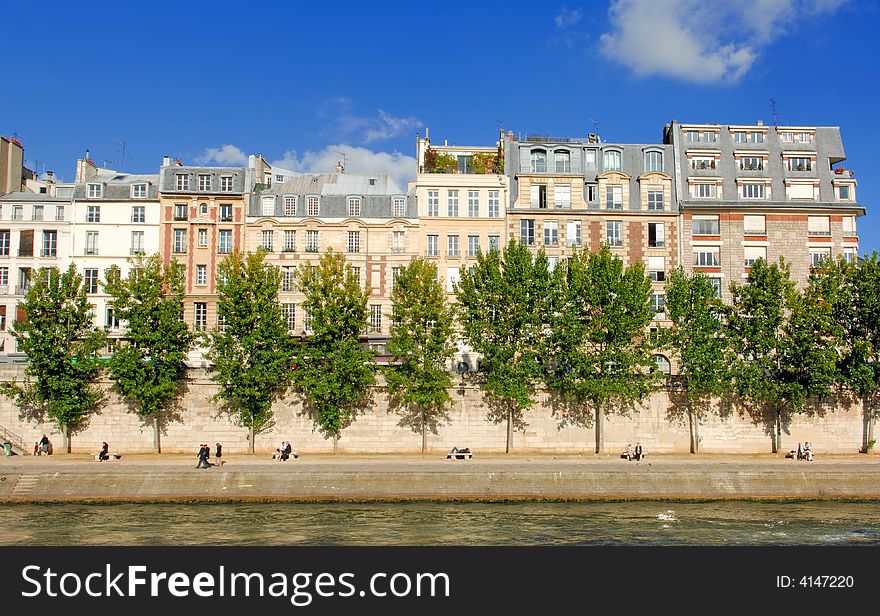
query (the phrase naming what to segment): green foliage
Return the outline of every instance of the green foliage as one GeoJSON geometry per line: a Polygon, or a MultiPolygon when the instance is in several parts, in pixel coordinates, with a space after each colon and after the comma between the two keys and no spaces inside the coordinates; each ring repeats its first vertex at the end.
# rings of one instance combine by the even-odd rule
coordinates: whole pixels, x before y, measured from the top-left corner
{"type": "Polygon", "coordinates": [[[237,251],[220,262],[218,269],[218,314],[224,325],[207,333],[208,350],[207,357],[214,365],[214,375],[220,389],[213,399],[222,403],[224,410],[237,415],[245,426],[257,431],[269,428],[272,418],[271,404],[286,391],[289,380],[292,344],[278,299],[281,276],[279,269],[265,262],[265,253],[262,249],[257,252],[244,255],[237,251]]]}
{"type": "Polygon", "coordinates": [[[503,162],[498,163],[500,154],[484,152],[478,152],[473,154],[471,161],[473,172],[477,174],[486,174],[503,173],[503,162]],[[502,171],[497,171],[500,165],[502,171]]]}
{"type": "Polygon", "coordinates": [[[548,385],[563,397],[562,413],[565,419],[580,423],[587,420],[585,411],[606,413],[615,408],[624,409],[643,399],[652,391],[657,376],[653,373],[653,340],[647,335],[646,330],[654,315],[651,305],[651,280],[640,263],[626,267],[606,246],[598,253],[574,252],[566,264],[561,264],[554,273],[557,281],[550,332],[550,357],[554,360],[555,370],[549,375],[548,385]]]}
{"type": "Polygon", "coordinates": [[[127,277],[123,279],[117,266],[111,267],[104,285],[106,292],[112,296],[110,303],[117,317],[126,324],[126,343],[118,346],[109,363],[111,377],[115,382],[115,387],[125,400],[133,404],[138,416],[157,418],[168,413],[180,396],[184,373],[184,362],[194,337],[183,320],[184,280],[184,267],[175,261],[164,267],[160,255],[154,255],[148,258],[140,257],[130,261],[133,267],[127,277]]]}
{"type": "Polygon", "coordinates": [[[429,146],[425,151],[424,160],[424,169],[425,173],[456,173],[458,168],[457,158],[447,153],[441,153],[429,146]]]}
{"type": "Polygon", "coordinates": [[[367,325],[369,288],[360,288],[357,276],[346,264],[344,255],[330,250],[320,257],[319,266],[301,265],[298,273],[297,284],[299,291],[306,296],[302,306],[310,320],[312,332],[297,351],[296,364],[296,386],[303,396],[305,404],[322,430],[336,439],[342,429],[350,425],[356,414],[369,400],[369,389],[375,382],[373,367],[373,353],[362,346],[360,336],[367,325]]]}
{"type": "Polygon", "coordinates": [[[534,258],[527,247],[512,240],[503,250],[478,255],[476,265],[470,270],[462,268],[457,290],[459,319],[464,337],[470,347],[480,355],[477,372],[490,399],[490,418],[497,422],[508,419],[508,450],[511,444],[511,423],[522,424],[522,411],[531,407],[536,385],[542,378],[544,362],[544,327],[547,321],[551,288],[551,278],[547,259],[542,250],[534,258]]]}
{"type": "Polygon", "coordinates": [[[74,431],[83,425],[88,416],[105,398],[96,383],[102,371],[97,352],[107,343],[104,331],[94,328],[94,313],[87,297],[82,277],[72,263],[63,274],[56,268],[41,269],[36,272],[33,283],[19,307],[24,312],[25,320],[17,320],[10,331],[19,348],[28,358],[24,382],[2,383],[2,393],[16,400],[19,406],[41,416],[46,415],[64,431],[74,431]]]}
{"type": "Polygon", "coordinates": [[[393,361],[384,371],[392,404],[400,409],[414,429],[422,432],[424,449],[424,434],[429,425],[436,431],[436,421],[446,419],[445,409],[451,399],[447,390],[453,385],[447,364],[454,354],[455,348],[452,342],[453,326],[453,313],[446,300],[446,294],[437,276],[436,266],[420,258],[400,270],[395,280],[391,296],[394,317],[387,347],[393,361]]]}
{"type": "Polygon", "coordinates": [[[684,389],[690,403],[701,411],[705,411],[712,397],[720,396],[727,391],[730,378],[728,371],[730,356],[728,351],[724,318],[725,308],[715,293],[715,289],[708,277],[700,273],[690,275],[680,268],[671,272],[667,278],[666,291],[666,312],[672,325],[664,334],[678,361],[678,381],[684,389]]]}

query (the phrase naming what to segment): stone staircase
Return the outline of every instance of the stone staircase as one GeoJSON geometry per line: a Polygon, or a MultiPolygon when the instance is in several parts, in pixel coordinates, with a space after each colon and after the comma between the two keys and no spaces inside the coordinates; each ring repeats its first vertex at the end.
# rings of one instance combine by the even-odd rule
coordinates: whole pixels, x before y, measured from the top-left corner
{"type": "MultiPolygon", "coordinates": [[[[26,444],[22,436],[16,433],[15,433],[3,426],[0,426],[0,444],[8,442],[12,445],[12,451],[18,455],[26,455],[33,452],[26,444]]],[[[0,455],[3,455],[4,451],[0,450],[0,455]]]]}

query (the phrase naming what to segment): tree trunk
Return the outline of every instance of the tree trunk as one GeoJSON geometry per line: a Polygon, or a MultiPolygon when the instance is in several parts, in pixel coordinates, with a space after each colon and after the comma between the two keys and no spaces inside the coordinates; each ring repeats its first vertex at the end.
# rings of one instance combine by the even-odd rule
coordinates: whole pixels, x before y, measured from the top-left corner
{"type": "Polygon", "coordinates": [[[782,450],[781,439],[781,410],[777,407],[776,411],[775,426],[775,437],[772,441],[772,453],[777,454],[782,450]]]}
{"type": "Polygon", "coordinates": [[[424,455],[426,450],[427,433],[426,432],[426,416],[423,410],[422,416],[421,429],[421,454],[424,455]]]}
{"type": "Polygon", "coordinates": [[[507,418],[506,441],[506,446],[505,453],[510,453],[512,449],[513,445],[513,406],[509,404],[507,418]]]}
{"type": "Polygon", "coordinates": [[[874,418],[872,410],[867,398],[868,397],[862,399],[863,409],[863,439],[862,452],[868,454],[871,449],[870,444],[873,439],[873,428],[874,418]]]}
{"type": "Polygon", "coordinates": [[[255,436],[255,432],[252,423],[248,428],[248,454],[255,454],[255,442],[254,444],[255,436]]]}
{"type": "Polygon", "coordinates": [[[603,429],[604,415],[601,408],[597,407],[595,411],[595,453],[600,455],[604,450],[604,431],[603,429]]]}
{"type": "Polygon", "coordinates": [[[337,431],[333,436],[333,453],[336,454],[338,453],[338,444],[339,436],[337,431]]]}
{"type": "Polygon", "coordinates": [[[70,441],[71,439],[69,429],[66,424],[62,424],[61,428],[62,430],[62,451],[66,453],[71,453],[71,445],[70,441]]]}
{"type": "Polygon", "coordinates": [[[698,453],[699,447],[698,422],[696,420],[692,406],[689,402],[688,407],[689,435],[690,435],[690,453],[694,454],[698,453]]]}
{"type": "Polygon", "coordinates": [[[160,430],[160,425],[158,415],[153,414],[153,418],[154,440],[154,452],[160,455],[161,451],[160,430]]]}

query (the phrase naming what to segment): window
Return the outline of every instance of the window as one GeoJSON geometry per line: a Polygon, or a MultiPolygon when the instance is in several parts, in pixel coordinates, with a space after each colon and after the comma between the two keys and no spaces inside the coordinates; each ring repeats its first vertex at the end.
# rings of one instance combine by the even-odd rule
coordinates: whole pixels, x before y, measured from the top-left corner
{"type": "Polygon", "coordinates": [[[543,150],[532,150],[530,158],[531,166],[531,173],[543,173],[547,171],[546,162],[546,152],[543,150]]]}
{"type": "Polygon", "coordinates": [[[23,220],[23,206],[19,205],[14,205],[12,215],[12,220],[23,220]]]}
{"type": "Polygon", "coordinates": [[[276,183],[280,183],[284,182],[284,176],[280,174],[276,174],[275,177],[275,181],[276,183]]]}
{"type": "Polygon", "coordinates": [[[34,205],[32,213],[32,220],[37,221],[42,221],[44,217],[44,206],[40,205],[34,205]]]}
{"type": "Polygon", "coordinates": [[[711,157],[699,156],[694,156],[690,158],[691,169],[699,170],[716,169],[716,162],[715,158],[711,157]]]}
{"type": "Polygon", "coordinates": [[[203,331],[206,329],[207,319],[207,304],[204,302],[194,302],[194,310],[195,318],[194,329],[198,331],[203,331]]]}
{"type": "Polygon", "coordinates": [[[98,255],[98,231],[87,231],[85,238],[85,254],[90,255],[98,255]]]}
{"type": "Polygon", "coordinates": [[[468,217],[479,217],[479,191],[468,191],[468,217]]]}
{"type": "Polygon", "coordinates": [[[131,222],[136,223],[145,223],[145,206],[133,206],[132,209],[131,222]]]}
{"type": "Polygon", "coordinates": [[[295,268],[287,266],[281,269],[282,276],[281,285],[281,292],[292,292],[295,288],[295,268]]]}
{"type": "Polygon", "coordinates": [[[207,266],[202,264],[196,265],[196,285],[207,285],[207,266]]]}
{"type": "Polygon", "coordinates": [[[716,194],[716,184],[700,183],[692,185],[693,197],[696,198],[714,198],[716,194]]]}
{"type": "Polygon", "coordinates": [[[789,157],[787,160],[787,169],[790,171],[812,171],[812,159],[808,157],[789,157]]]}
{"type": "Polygon", "coordinates": [[[799,143],[812,144],[814,140],[814,133],[803,131],[780,131],[779,134],[780,140],[785,143],[799,143]]]}
{"type": "Polygon", "coordinates": [[[405,231],[399,230],[401,231],[392,231],[392,252],[405,252],[405,231]]]}
{"type": "Polygon", "coordinates": [[[447,256],[454,257],[459,257],[459,235],[448,235],[447,240],[447,256]]]}
{"type": "Polygon", "coordinates": [[[740,169],[746,171],[755,171],[764,169],[764,161],[763,157],[745,156],[739,159],[740,169]]]}
{"type": "Polygon", "coordinates": [[[130,253],[133,255],[137,255],[144,254],[144,231],[132,231],[131,236],[130,253]]]}
{"type": "Polygon", "coordinates": [[[496,235],[488,235],[488,247],[489,251],[496,250],[500,250],[500,236],[496,235]]]}
{"type": "Polygon", "coordinates": [[[530,206],[533,208],[538,208],[545,209],[547,206],[547,185],[537,185],[533,184],[530,188],[530,206]]]}
{"type": "Polygon", "coordinates": [[[199,206],[199,211],[201,215],[207,215],[208,211],[208,207],[207,203],[202,202],[199,206]]]}
{"type": "Polygon", "coordinates": [[[187,246],[187,229],[174,229],[173,236],[173,244],[172,251],[175,253],[185,253],[187,246]]]}
{"type": "Polygon", "coordinates": [[[598,184],[586,184],[587,192],[587,200],[590,202],[596,202],[598,193],[598,184]]]}
{"type": "Polygon", "coordinates": [[[34,256],[34,229],[24,229],[19,232],[19,244],[18,255],[30,257],[34,256]]]}
{"type": "Polygon", "coordinates": [[[622,221],[606,221],[606,242],[609,247],[622,247],[623,244],[622,239],[622,221]]]}
{"type": "Polygon", "coordinates": [[[284,235],[283,252],[294,252],[296,249],[296,230],[284,230],[284,235]]]}
{"type": "Polygon", "coordinates": [[[354,197],[350,197],[348,200],[348,217],[359,217],[361,214],[361,202],[360,198],[354,197]]]}
{"type": "Polygon", "coordinates": [[[0,231],[0,256],[9,256],[10,252],[10,230],[6,229],[0,231]]]}
{"type": "Polygon", "coordinates": [[[65,207],[62,205],[58,205],[60,206],[56,206],[56,213],[55,220],[58,221],[63,221],[65,218],[65,207]]]}
{"type": "Polygon", "coordinates": [[[554,154],[555,173],[570,173],[571,171],[570,153],[567,151],[556,151],[554,154]]]}
{"type": "Polygon", "coordinates": [[[439,215],[439,190],[427,190],[427,211],[426,215],[430,217],[435,217],[439,215]]]}
{"type": "Polygon", "coordinates": [[[651,307],[656,316],[665,313],[665,294],[656,292],[651,294],[651,307]]]}
{"type": "Polygon", "coordinates": [[[401,267],[397,266],[398,267],[392,267],[391,270],[390,289],[392,292],[395,286],[396,281],[400,273],[401,267]]]}
{"type": "Polygon", "coordinates": [[[685,133],[686,139],[689,142],[702,142],[713,143],[717,141],[717,133],[713,131],[708,131],[690,130],[685,133]]]}
{"type": "Polygon", "coordinates": [[[347,243],[347,251],[351,253],[356,253],[360,252],[360,231],[348,231],[347,236],[348,240],[347,243]]]}
{"type": "Polygon", "coordinates": [[[558,222],[554,221],[544,221],[543,225],[544,237],[544,246],[555,246],[558,242],[558,222]]]}
{"type": "Polygon", "coordinates": [[[461,155],[457,157],[457,165],[458,173],[464,174],[473,173],[472,156],[467,156],[461,155]]]}
{"type": "Polygon", "coordinates": [[[87,210],[86,223],[100,223],[100,206],[88,206],[87,210]]]}
{"type": "Polygon", "coordinates": [[[810,249],[810,263],[813,268],[821,264],[822,261],[831,259],[831,248],[819,248],[817,249],[810,249]]]}
{"type": "Polygon", "coordinates": [[[488,191],[488,216],[491,218],[496,218],[500,217],[500,212],[499,191],[488,191]]]}
{"type": "Polygon", "coordinates": [[[646,151],[644,157],[644,166],[645,172],[663,172],[663,153],[656,151],[646,151]]]}
{"type": "Polygon", "coordinates": [[[815,200],[816,186],[811,183],[792,183],[787,185],[787,195],[789,199],[798,200],[815,200]]]}
{"type": "Polygon", "coordinates": [[[189,189],[189,176],[186,174],[176,174],[176,191],[185,191],[189,189]]]}
{"type": "Polygon", "coordinates": [[[694,250],[694,265],[702,267],[717,267],[720,263],[720,248],[716,247],[702,247],[694,250]]]}
{"type": "Polygon", "coordinates": [[[296,196],[285,196],[283,201],[284,203],[284,216],[291,217],[296,216],[296,196]]]}
{"type": "Polygon", "coordinates": [[[433,257],[437,257],[439,254],[439,246],[438,235],[426,235],[426,256],[433,257]]]}
{"type": "Polygon", "coordinates": [[[394,197],[393,200],[393,217],[406,217],[406,199],[402,197],[394,197]]]}
{"type": "Polygon", "coordinates": [[[716,217],[710,217],[708,218],[694,218],[692,221],[692,235],[720,235],[720,228],[719,219],[716,217]]]}
{"type": "Polygon", "coordinates": [[[647,260],[648,269],[650,273],[650,276],[653,282],[665,282],[665,258],[662,256],[650,256],[647,260]]]}
{"type": "Polygon", "coordinates": [[[187,205],[183,203],[178,203],[174,205],[174,215],[173,219],[176,221],[183,221],[187,220],[188,211],[187,205]]]}
{"type": "Polygon", "coordinates": [[[316,230],[306,230],[306,252],[318,252],[319,242],[319,232],[316,230]]]}
{"type": "Polygon", "coordinates": [[[450,217],[458,217],[458,207],[459,203],[458,194],[458,190],[449,190],[447,194],[447,215],[450,217]]]}
{"type": "Polygon", "coordinates": [[[856,236],[856,224],[854,216],[843,216],[842,219],[842,232],[844,236],[856,236]]]}
{"type": "Polygon", "coordinates": [[[560,208],[567,209],[571,207],[571,185],[554,185],[554,204],[556,208],[560,208]]]}
{"type": "Polygon", "coordinates": [[[460,272],[459,268],[455,267],[447,267],[446,274],[446,289],[449,294],[455,291],[455,285],[459,282],[460,276],[460,272]]]}
{"type": "Polygon", "coordinates": [[[621,152],[614,150],[608,150],[604,152],[603,167],[604,171],[613,170],[622,170],[621,152]]]}
{"type": "Polygon", "coordinates": [[[655,211],[662,211],[665,209],[664,198],[664,191],[660,190],[649,190],[647,193],[647,202],[648,210],[655,211]]]}
{"type": "Polygon", "coordinates": [[[57,257],[57,231],[52,230],[50,231],[43,231],[43,243],[41,256],[46,257],[57,257]]]}
{"type": "Polygon", "coordinates": [[[206,247],[208,244],[208,231],[204,228],[199,228],[198,231],[198,245],[201,247],[206,247]]]}
{"type": "Polygon", "coordinates": [[[361,267],[357,266],[350,266],[350,265],[346,267],[353,276],[359,285],[361,285],[361,267]]]}
{"type": "Polygon", "coordinates": [[[750,267],[759,259],[766,261],[767,260],[766,247],[762,246],[744,246],[744,267],[750,267]]]}
{"type": "Polygon", "coordinates": [[[830,225],[830,218],[827,216],[808,216],[808,234],[812,236],[831,236],[830,225]]]}
{"type": "Polygon", "coordinates": [[[764,136],[763,132],[754,131],[734,131],[733,135],[735,143],[764,143],[764,136]]]}
{"type": "Polygon", "coordinates": [[[220,204],[219,208],[220,220],[225,222],[232,221],[233,217],[232,204],[220,204]]]}
{"type": "MultiPolygon", "coordinates": [[[[847,247],[843,249],[843,257],[846,263],[854,263],[857,257],[857,253],[855,248],[847,247]]],[[[0,283],[1,285],[6,283],[0,283]]]]}
{"type": "Polygon", "coordinates": [[[608,185],[606,188],[606,208],[610,210],[622,210],[622,186],[618,185],[608,185]]]}
{"type": "Polygon", "coordinates": [[[744,183],[742,186],[742,195],[744,199],[765,199],[765,183],[744,183]]]}
{"type": "Polygon", "coordinates": [[[521,229],[520,242],[525,245],[534,245],[535,241],[535,224],[533,219],[521,219],[521,229]]]}
{"type": "Polygon", "coordinates": [[[382,309],[381,305],[374,305],[376,304],[370,306],[370,327],[369,331],[372,333],[376,333],[381,332],[382,326],[382,309]]]}
{"type": "Polygon", "coordinates": [[[743,220],[744,230],[744,234],[762,235],[766,235],[766,230],[765,215],[744,215],[743,220]]]}
{"type": "Polygon", "coordinates": [[[480,239],[478,235],[468,235],[468,257],[475,257],[479,254],[480,250],[480,239]]]}
{"type": "Polygon", "coordinates": [[[113,308],[108,307],[106,310],[106,316],[105,325],[108,329],[113,330],[119,330],[120,326],[120,321],[113,308]]]}
{"type": "Polygon", "coordinates": [[[198,174],[198,191],[210,191],[211,187],[211,176],[208,174],[198,174]]]}
{"type": "Polygon", "coordinates": [[[665,247],[665,224],[661,222],[648,223],[648,246],[654,248],[665,247]]]}
{"type": "Polygon", "coordinates": [[[221,176],[220,181],[220,192],[233,192],[233,176],[221,176]]]}
{"type": "Polygon", "coordinates": [[[851,200],[851,193],[849,185],[839,185],[837,188],[837,194],[838,200],[847,201],[851,200]]]}
{"type": "Polygon", "coordinates": [[[567,246],[571,247],[576,246],[580,246],[582,243],[582,236],[581,221],[570,221],[566,223],[566,238],[567,246]]]}
{"type": "Polygon", "coordinates": [[[232,252],[232,230],[220,230],[218,237],[219,240],[218,245],[218,253],[223,254],[228,254],[232,252]]]}
{"type": "Polygon", "coordinates": [[[8,286],[9,282],[9,267],[0,267],[0,285],[4,286],[8,286]]]}
{"type": "Polygon", "coordinates": [[[274,232],[271,230],[261,230],[261,240],[260,245],[262,249],[268,252],[273,252],[273,244],[274,232]]]}
{"type": "Polygon", "coordinates": [[[262,199],[262,205],[261,212],[262,216],[266,217],[270,217],[274,216],[275,210],[275,196],[264,196],[262,199]]]}
{"type": "Polygon", "coordinates": [[[83,273],[84,279],[85,292],[94,294],[98,292],[98,268],[86,268],[83,273]]]}
{"type": "Polygon", "coordinates": [[[712,285],[714,290],[714,294],[716,298],[720,298],[722,294],[722,283],[721,278],[717,277],[709,277],[709,280],[712,285]]]}
{"type": "Polygon", "coordinates": [[[283,303],[282,306],[282,314],[287,326],[288,332],[295,332],[295,304],[291,303],[283,303]]]}
{"type": "Polygon", "coordinates": [[[307,199],[307,216],[315,217],[319,215],[319,197],[315,196],[308,196],[307,199]]]}
{"type": "Polygon", "coordinates": [[[588,149],[584,151],[585,161],[585,169],[588,171],[595,171],[597,168],[597,151],[594,149],[588,149]]]}
{"type": "Polygon", "coordinates": [[[658,371],[664,374],[670,374],[671,370],[671,366],[669,360],[664,355],[658,354],[653,357],[656,367],[658,371]]]}
{"type": "Polygon", "coordinates": [[[103,184],[97,183],[91,183],[87,185],[87,198],[93,199],[102,198],[103,194],[103,184]]]}

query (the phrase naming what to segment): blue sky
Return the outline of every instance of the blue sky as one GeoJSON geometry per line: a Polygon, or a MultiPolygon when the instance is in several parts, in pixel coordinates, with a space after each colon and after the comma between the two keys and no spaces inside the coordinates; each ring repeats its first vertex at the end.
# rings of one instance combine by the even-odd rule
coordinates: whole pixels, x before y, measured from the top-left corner
{"type": "Polygon", "coordinates": [[[880,3],[866,0],[628,0],[581,2],[382,2],[166,2],[133,2],[14,2],[4,8],[6,47],[1,60],[9,88],[0,101],[0,134],[20,136],[30,168],[51,169],[68,181],[86,147],[97,162],[120,168],[122,139],[126,142],[125,170],[155,173],[164,154],[195,162],[238,164],[245,154],[256,153],[295,170],[330,170],[344,151],[350,171],[388,171],[402,182],[414,173],[415,134],[429,127],[432,140],[463,144],[494,143],[500,126],[521,133],[583,136],[596,122],[605,141],[659,142],[665,122],[752,123],[759,119],[772,123],[769,99],[776,99],[779,124],[841,126],[848,159],[845,167],[856,170],[859,200],[870,212],[860,222],[861,250],[880,249],[880,223],[870,208],[880,197],[880,184],[870,171],[880,165],[876,111],[880,94],[880,3]]]}

